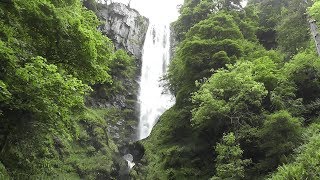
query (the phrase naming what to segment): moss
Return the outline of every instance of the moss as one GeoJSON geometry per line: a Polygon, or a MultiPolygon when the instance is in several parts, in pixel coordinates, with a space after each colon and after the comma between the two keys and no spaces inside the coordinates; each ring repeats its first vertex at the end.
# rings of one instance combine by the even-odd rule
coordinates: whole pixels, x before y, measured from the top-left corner
{"type": "MultiPolygon", "coordinates": [[[[87,109],[74,118],[75,122],[70,129],[76,129],[77,133],[73,131],[65,131],[70,133],[68,137],[57,133],[60,131],[53,128],[47,127],[43,124],[36,125],[42,128],[30,128],[26,131],[22,131],[18,129],[9,137],[10,141],[16,143],[6,147],[1,154],[0,158],[6,165],[8,171],[14,179],[22,179],[28,177],[33,177],[36,179],[47,177],[44,179],[59,179],[59,177],[70,179],[98,179],[96,178],[114,179],[118,176],[117,172],[119,169],[118,161],[121,161],[121,157],[119,156],[117,147],[109,137],[107,131],[107,123],[103,118],[109,111],[102,109],[87,109]],[[28,130],[32,129],[32,132],[28,130]]],[[[2,164],[0,164],[0,172],[6,176],[6,170],[2,164]]]]}
{"type": "Polygon", "coordinates": [[[0,179],[6,180],[10,179],[9,175],[4,165],[0,162],[0,179]]]}
{"type": "MultiPolygon", "coordinates": [[[[129,79],[133,82],[136,72],[134,60],[123,51],[114,52],[111,40],[101,34],[97,29],[99,23],[97,17],[91,12],[82,7],[81,1],[73,0],[62,2],[55,0],[30,1],[16,0],[9,4],[0,3],[0,69],[0,121],[0,179],[6,178],[9,174],[13,179],[117,179],[117,172],[122,161],[117,147],[108,133],[109,124],[123,120],[130,112],[123,112],[119,109],[107,108],[84,108],[84,98],[90,90],[89,86],[97,83],[104,84],[108,97],[113,97],[119,93],[126,94],[129,88],[123,83],[129,79]]],[[[95,1],[89,0],[87,2],[95,8],[95,1]]]]}

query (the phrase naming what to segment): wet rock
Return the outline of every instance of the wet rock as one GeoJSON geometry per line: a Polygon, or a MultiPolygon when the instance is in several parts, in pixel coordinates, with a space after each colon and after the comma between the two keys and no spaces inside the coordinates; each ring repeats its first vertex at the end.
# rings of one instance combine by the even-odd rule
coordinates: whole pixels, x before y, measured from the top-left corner
{"type": "Polygon", "coordinates": [[[141,151],[144,155],[144,148],[142,151],[141,147],[132,143],[137,139],[136,131],[139,119],[139,114],[137,111],[137,103],[139,88],[139,78],[141,70],[141,62],[143,47],[149,23],[148,19],[142,16],[135,10],[123,4],[117,3],[113,3],[109,5],[101,4],[96,5],[94,11],[98,17],[103,23],[99,28],[101,32],[113,41],[116,50],[121,49],[125,50],[128,54],[133,56],[135,60],[136,71],[134,77],[125,77],[115,74],[113,79],[122,85],[122,89],[116,92],[110,92],[110,85],[106,84],[96,84],[92,86],[93,92],[86,100],[86,105],[90,107],[106,109],[108,112],[105,118],[107,125],[106,129],[108,133],[118,147],[118,149],[128,149],[123,151],[120,150],[115,169],[116,174],[113,174],[112,177],[119,177],[116,179],[129,179],[129,170],[127,162],[124,160],[123,156],[127,154],[132,154],[133,161],[135,161],[141,157],[141,151]]]}
{"type": "Polygon", "coordinates": [[[131,162],[136,162],[134,163],[140,162],[140,161],[143,157],[145,153],[145,150],[143,146],[140,142],[133,142],[119,148],[120,153],[126,155],[124,154],[129,154],[133,156],[133,161],[131,162]]]}
{"type": "Polygon", "coordinates": [[[138,125],[137,99],[139,90],[138,77],[140,76],[141,68],[141,62],[143,46],[149,23],[148,19],[142,16],[135,10],[121,3],[111,3],[110,5],[102,4],[96,4],[97,9],[95,12],[99,19],[104,23],[98,28],[101,32],[113,41],[116,49],[123,49],[131,55],[135,56],[135,62],[136,68],[135,77],[128,78],[115,75],[114,80],[120,82],[124,89],[116,93],[107,91],[111,88],[106,84],[97,84],[92,86],[94,91],[91,96],[87,98],[86,104],[90,107],[112,109],[112,115],[105,118],[108,123],[108,132],[118,146],[122,146],[130,142],[133,142],[136,138],[136,129],[138,125]]]}
{"type": "Polygon", "coordinates": [[[119,3],[113,3],[109,5],[103,5],[101,4],[97,6],[98,11],[98,17],[105,23],[100,28],[101,32],[110,38],[114,42],[116,49],[123,49],[127,50],[130,54],[135,56],[136,58],[141,60],[142,54],[142,48],[144,43],[147,30],[149,23],[148,19],[142,16],[135,10],[123,4],[119,3]]]}

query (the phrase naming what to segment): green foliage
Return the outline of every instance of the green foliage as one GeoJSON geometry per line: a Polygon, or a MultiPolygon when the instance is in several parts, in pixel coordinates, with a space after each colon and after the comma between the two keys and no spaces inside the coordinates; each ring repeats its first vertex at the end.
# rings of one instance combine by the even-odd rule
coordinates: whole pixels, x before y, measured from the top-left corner
{"type": "MultiPolygon", "coordinates": [[[[209,78],[213,74],[213,70],[226,67],[226,64],[232,64],[245,55],[244,51],[246,51],[250,45],[254,46],[252,42],[244,39],[240,26],[238,25],[245,21],[241,21],[240,17],[246,17],[245,20],[249,19],[244,14],[240,15],[236,13],[230,14],[223,12],[221,12],[211,15],[206,19],[194,25],[186,35],[186,39],[180,44],[169,68],[168,78],[170,82],[170,87],[173,92],[177,94],[177,103],[184,102],[187,96],[196,90],[195,81],[200,81],[205,78],[209,78]]],[[[254,36],[249,38],[254,39],[254,36]]]]}
{"type": "Polygon", "coordinates": [[[11,97],[11,93],[7,90],[6,84],[2,83],[4,82],[0,80],[0,91],[1,89],[0,94],[1,92],[0,97],[0,102],[4,102],[8,101],[11,97]]]}
{"type": "Polygon", "coordinates": [[[309,5],[310,7],[311,1],[309,0],[304,1],[296,0],[289,1],[287,0],[249,0],[249,5],[255,6],[257,10],[259,18],[259,23],[260,27],[257,33],[259,40],[267,49],[274,49],[278,48],[290,58],[290,57],[298,52],[298,50],[307,48],[309,39],[308,25],[307,21],[306,10],[309,5]]]}
{"type": "Polygon", "coordinates": [[[282,15],[278,12],[281,12],[282,7],[286,6],[288,2],[287,0],[252,0],[248,2],[251,4],[252,2],[252,6],[256,6],[258,10],[259,22],[259,30],[257,33],[260,43],[262,43],[267,49],[271,49],[276,48],[277,45],[276,40],[276,33],[275,28],[277,24],[280,20],[282,15]]]}
{"type": "Polygon", "coordinates": [[[306,143],[299,148],[298,149],[297,154],[294,161],[288,164],[283,165],[279,167],[277,172],[273,174],[271,178],[269,178],[273,180],[288,179],[319,179],[320,177],[319,171],[320,173],[319,165],[320,161],[319,140],[320,136],[319,135],[319,128],[320,128],[318,124],[316,124],[311,126],[310,130],[311,128],[315,129],[310,133],[312,134],[308,134],[306,143]]]}
{"type": "Polygon", "coordinates": [[[276,167],[282,163],[285,163],[288,155],[292,153],[297,146],[301,143],[302,127],[301,122],[298,118],[293,118],[288,112],[284,111],[280,111],[275,113],[268,116],[264,122],[262,129],[260,131],[260,137],[262,141],[260,147],[266,153],[266,157],[262,163],[263,169],[268,170],[276,167]]]}
{"type": "Polygon", "coordinates": [[[118,151],[116,146],[109,138],[106,131],[107,124],[102,122],[97,124],[97,121],[90,121],[87,119],[83,119],[80,129],[81,133],[78,141],[73,144],[70,155],[66,158],[66,162],[68,166],[74,168],[71,172],[77,172],[81,179],[100,179],[98,178],[107,179],[114,179],[116,174],[119,169],[116,168],[118,162],[121,157],[114,156],[114,152],[118,151]]]}
{"type": "Polygon", "coordinates": [[[319,20],[320,18],[320,13],[319,6],[320,8],[320,3],[319,1],[315,1],[313,5],[309,8],[308,12],[310,13],[311,17],[316,18],[314,19],[319,20]]]}
{"type": "Polygon", "coordinates": [[[195,36],[200,38],[201,39],[212,39],[216,40],[231,39],[238,39],[243,38],[241,33],[239,29],[232,16],[226,14],[220,13],[215,15],[214,15],[207,19],[198,23],[191,28],[186,35],[187,36],[185,37],[190,39],[195,36]]]}
{"type": "Polygon", "coordinates": [[[309,103],[319,98],[320,88],[319,80],[320,74],[319,70],[320,68],[320,64],[319,59],[316,55],[305,52],[304,53],[300,53],[293,58],[290,62],[285,65],[283,70],[285,74],[288,78],[291,81],[295,84],[297,91],[296,93],[298,98],[303,98],[303,99],[305,103],[309,103]]]}
{"type": "Polygon", "coordinates": [[[142,172],[139,177],[146,177],[146,179],[186,179],[192,177],[203,179],[209,179],[212,175],[212,170],[206,168],[210,167],[214,168],[212,163],[214,158],[210,158],[210,163],[202,161],[194,155],[195,152],[198,156],[212,154],[212,151],[208,152],[208,145],[195,144],[200,140],[192,136],[192,129],[188,120],[190,115],[189,111],[180,109],[174,106],[162,115],[158,123],[154,128],[150,137],[142,142],[146,150],[146,161],[147,165],[139,172],[142,172]],[[193,158],[190,162],[190,157],[195,157],[193,158]]]}
{"type": "Polygon", "coordinates": [[[306,49],[309,44],[310,37],[308,20],[306,15],[306,11],[308,4],[304,1],[293,0],[289,2],[288,7],[283,9],[281,13],[282,18],[275,28],[277,32],[277,39],[278,47],[281,51],[286,53],[288,57],[295,55],[300,50],[306,49]]]}
{"type": "Polygon", "coordinates": [[[86,109],[73,117],[73,124],[68,127],[76,128],[70,133],[77,137],[70,138],[61,134],[59,129],[48,127],[47,123],[40,122],[24,123],[14,129],[9,137],[10,141],[5,146],[1,155],[1,159],[10,173],[10,176],[15,179],[25,179],[30,177],[34,179],[57,179],[61,178],[74,179],[95,179],[99,178],[111,179],[117,170],[116,166],[117,162],[120,157],[116,157],[117,148],[109,137],[106,131],[108,125],[104,118],[108,111],[101,109],[86,109]],[[17,144],[11,144],[11,142],[17,142],[17,144]]]}
{"type": "Polygon", "coordinates": [[[214,1],[206,0],[197,0],[195,1],[186,1],[182,7],[181,6],[180,11],[181,15],[180,15],[178,20],[173,24],[173,26],[177,34],[176,37],[178,41],[180,41],[184,40],[185,36],[185,35],[192,26],[205,19],[211,14],[213,14],[221,10],[228,10],[239,9],[240,1],[238,0],[212,0],[214,1]]]}
{"type": "Polygon", "coordinates": [[[214,150],[218,153],[216,160],[217,161],[216,168],[216,176],[210,179],[240,179],[244,178],[244,166],[248,165],[250,162],[250,160],[241,160],[243,152],[240,147],[238,143],[236,143],[236,139],[234,133],[224,134],[220,144],[219,142],[214,150]]]}
{"type": "Polygon", "coordinates": [[[262,26],[262,28],[274,28],[281,17],[279,13],[280,12],[281,12],[282,7],[287,6],[287,5],[289,1],[283,0],[252,0],[248,2],[250,3],[248,4],[258,5],[258,9],[259,13],[258,15],[260,19],[260,26],[262,26]]]}
{"type": "MultiPolygon", "coordinates": [[[[319,59],[309,45],[309,36],[305,13],[306,9],[312,3],[295,0],[251,0],[247,8],[241,8],[238,0],[186,0],[180,11],[181,15],[173,26],[179,44],[169,69],[168,77],[169,85],[177,100],[177,104],[165,113],[160,119],[150,137],[142,142],[146,149],[146,154],[141,163],[145,165],[135,174],[146,179],[209,179],[262,179],[272,172],[270,179],[319,179],[319,125],[310,123],[319,121],[320,100],[319,68],[319,59]],[[262,46],[268,49],[277,49],[282,52],[266,51],[262,46]],[[252,159],[252,163],[248,166],[248,159],[252,159]],[[283,62],[284,57],[292,60],[283,62]]],[[[117,155],[118,149],[109,136],[107,131],[119,120],[132,118],[134,112],[129,109],[120,110],[115,108],[91,109],[84,107],[85,96],[92,89],[88,86],[101,87],[106,98],[111,98],[117,93],[125,93],[129,85],[121,80],[136,77],[133,58],[121,50],[114,52],[112,43],[96,29],[99,22],[94,14],[82,6],[82,1],[72,0],[13,0],[8,3],[0,3],[0,158],[0,179],[10,176],[15,179],[48,179],[52,178],[83,179],[109,179],[116,178],[122,162],[117,155]]],[[[308,11],[312,18],[320,19],[319,0],[308,11]]],[[[89,9],[96,10],[96,5],[92,0],[87,0],[89,9]]]]}
{"type": "MultiPolygon", "coordinates": [[[[144,140],[146,151],[146,167],[143,172],[149,173],[147,177],[163,179],[207,179],[211,177],[215,179],[265,179],[278,168],[278,172],[273,174],[272,179],[319,179],[318,159],[317,155],[312,156],[311,151],[317,153],[317,145],[306,136],[318,138],[319,126],[313,126],[312,131],[307,126],[314,122],[319,122],[319,110],[320,106],[318,81],[319,59],[310,43],[305,11],[311,5],[310,1],[266,0],[251,0],[245,9],[229,8],[221,1],[209,1],[189,0],[180,8],[181,16],[173,25],[178,43],[168,74],[169,86],[176,97],[176,106],[164,113],[149,139],[144,140]],[[241,159],[251,159],[251,164],[247,167],[245,161],[241,159]],[[216,144],[216,154],[211,153],[216,144]],[[216,166],[216,175],[211,171],[216,166]],[[307,152],[309,146],[311,150],[307,152]]],[[[314,19],[319,19],[318,0],[308,11],[314,19]]]]}
{"type": "Polygon", "coordinates": [[[16,74],[17,78],[14,83],[17,83],[11,87],[11,91],[14,97],[13,102],[14,106],[18,109],[24,109],[32,112],[41,119],[45,119],[48,118],[53,120],[66,118],[69,119],[71,109],[79,107],[84,104],[84,95],[90,88],[79,80],[71,76],[61,75],[55,65],[47,65],[45,59],[38,57],[25,64],[25,66],[17,69],[16,74]],[[31,103],[24,103],[29,102],[31,103]]]}
{"type": "Polygon", "coordinates": [[[3,164],[0,162],[0,178],[6,180],[10,179],[9,178],[9,176],[3,164]]]}
{"type": "Polygon", "coordinates": [[[192,121],[196,126],[208,126],[220,129],[222,127],[226,128],[232,126],[238,126],[244,123],[250,123],[255,113],[260,113],[262,109],[262,102],[267,93],[265,88],[262,83],[255,81],[253,74],[250,70],[252,67],[252,63],[241,63],[240,65],[230,66],[228,70],[221,70],[216,73],[205,83],[201,86],[200,90],[193,95],[193,102],[198,105],[192,112],[193,116],[192,121]]]}
{"type": "Polygon", "coordinates": [[[250,6],[248,6],[241,11],[237,11],[231,12],[239,28],[245,39],[247,39],[251,41],[257,42],[256,32],[258,28],[259,18],[257,14],[257,12],[255,8],[250,6]]]}
{"type": "Polygon", "coordinates": [[[279,82],[282,78],[278,68],[277,67],[276,63],[269,57],[267,56],[263,56],[265,57],[262,57],[253,61],[252,72],[256,81],[261,82],[263,83],[266,89],[266,90],[271,91],[275,89],[278,85],[279,82]]]}
{"type": "Polygon", "coordinates": [[[7,13],[2,15],[2,23],[6,24],[6,19],[15,19],[13,24],[4,25],[2,34],[6,34],[8,40],[15,40],[26,47],[17,46],[13,41],[8,41],[8,45],[16,50],[23,51],[23,56],[41,56],[46,58],[50,64],[54,64],[81,80],[87,83],[104,82],[111,82],[111,77],[107,72],[113,47],[109,39],[103,36],[96,29],[99,23],[96,17],[93,13],[82,8],[79,1],[58,2],[46,0],[36,1],[23,1],[17,0],[12,7],[8,7],[12,13],[7,13]],[[13,33],[7,34],[9,28],[15,28],[18,30],[13,33]],[[86,67],[86,71],[82,70],[86,67]]]}
{"type": "Polygon", "coordinates": [[[0,2],[0,149],[1,173],[7,172],[14,179],[53,179],[57,178],[78,179],[111,179],[117,176],[118,167],[122,161],[117,156],[118,150],[108,135],[105,117],[112,110],[104,109],[85,109],[85,99],[88,94],[92,90],[90,86],[99,83],[105,85],[110,93],[122,90],[119,78],[131,78],[135,75],[134,62],[124,51],[114,52],[113,43],[96,29],[100,23],[94,13],[83,7],[82,1],[74,0],[13,0],[9,3],[0,2]]]}
{"type": "Polygon", "coordinates": [[[128,56],[128,54],[123,50],[119,50],[115,52],[112,59],[112,63],[110,65],[110,73],[113,77],[115,76],[124,78],[128,78],[133,76],[135,71],[133,57],[128,56]]]}

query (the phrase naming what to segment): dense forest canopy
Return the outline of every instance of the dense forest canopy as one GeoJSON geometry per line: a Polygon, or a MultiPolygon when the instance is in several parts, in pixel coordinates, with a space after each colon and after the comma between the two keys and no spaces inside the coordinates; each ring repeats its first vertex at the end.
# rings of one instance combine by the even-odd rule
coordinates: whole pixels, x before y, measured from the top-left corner
{"type": "Polygon", "coordinates": [[[280,0],[250,0],[246,7],[241,7],[240,1],[224,0],[205,1],[186,0],[179,10],[181,14],[178,20],[173,23],[174,38],[178,43],[169,70],[167,77],[171,91],[175,94],[177,100],[176,105],[169,110],[161,117],[150,138],[142,143],[146,146],[146,165],[138,170],[147,172],[147,179],[210,179],[319,179],[319,164],[320,160],[318,156],[317,139],[319,135],[319,101],[320,79],[319,58],[315,48],[314,40],[310,34],[308,19],[314,19],[320,22],[320,1],[280,0]]]}
{"type": "Polygon", "coordinates": [[[53,178],[59,176],[66,178],[91,178],[98,177],[97,171],[107,175],[101,177],[109,178],[111,172],[115,171],[113,155],[117,150],[106,133],[106,123],[103,117],[108,111],[101,111],[85,107],[85,97],[89,95],[92,90],[91,86],[100,83],[105,83],[110,93],[118,92],[122,85],[115,79],[115,75],[127,77],[133,74],[133,59],[121,50],[115,52],[112,42],[96,28],[101,24],[94,13],[83,7],[82,1],[74,0],[12,0],[8,1],[0,1],[0,135],[0,179],[6,178],[6,170],[12,179],[44,178],[48,176],[53,178]]]}
{"type": "MultiPolygon", "coordinates": [[[[316,51],[314,40],[310,34],[309,20],[313,19],[320,23],[320,0],[249,0],[246,7],[241,7],[241,0],[185,0],[179,10],[181,14],[178,20],[172,23],[173,41],[177,43],[166,78],[170,90],[176,98],[176,104],[162,115],[149,138],[141,142],[145,150],[144,158],[131,170],[132,179],[314,179],[320,179],[320,118],[320,59],[316,51]]],[[[94,1],[64,0],[0,0],[0,179],[53,179],[57,178],[76,179],[116,179],[120,164],[118,154],[118,149],[106,131],[107,127],[106,116],[117,120],[119,112],[111,108],[99,109],[86,106],[86,101],[95,85],[103,84],[107,95],[114,95],[125,89],[118,77],[130,79],[134,78],[135,65],[132,57],[122,50],[115,51],[114,46],[110,39],[97,30],[100,23],[93,11],[97,9],[94,1]]]]}

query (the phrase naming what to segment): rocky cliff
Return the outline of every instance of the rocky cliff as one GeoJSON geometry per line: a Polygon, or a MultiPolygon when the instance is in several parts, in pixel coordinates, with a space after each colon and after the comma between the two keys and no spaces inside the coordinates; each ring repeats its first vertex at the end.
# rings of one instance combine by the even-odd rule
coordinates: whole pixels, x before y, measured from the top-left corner
{"type": "Polygon", "coordinates": [[[141,60],[142,54],[142,50],[147,30],[149,23],[148,19],[140,15],[139,12],[123,4],[119,3],[113,3],[109,5],[101,4],[97,6],[97,10],[98,10],[97,14],[100,19],[105,23],[100,28],[101,32],[110,38],[114,42],[116,49],[125,49],[127,52],[136,57],[136,59],[141,60]]]}
{"type": "Polygon", "coordinates": [[[116,73],[113,77],[115,81],[120,83],[121,88],[113,92],[106,91],[107,88],[105,84],[97,84],[93,86],[94,92],[87,102],[91,106],[101,108],[107,108],[109,112],[106,119],[109,124],[108,131],[116,143],[120,148],[133,141],[136,139],[136,129],[138,125],[137,98],[139,87],[138,81],[137,80],[140,74],[141,68],[141,61],[144,42],[149,23],[148,19],[142,16],[135,10],[121,3],[113,3],[109,5],[103,4],[97,4],[95,12],[99,18],[103,23],[99,28],[101,32],[113,41],[114,45],[117,50],[121,49],[125,50],[128,54],[132,55],[134,60],[135,71],[132,77],[124,77],[116,73]]]}

